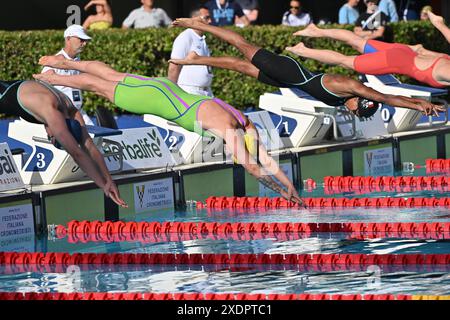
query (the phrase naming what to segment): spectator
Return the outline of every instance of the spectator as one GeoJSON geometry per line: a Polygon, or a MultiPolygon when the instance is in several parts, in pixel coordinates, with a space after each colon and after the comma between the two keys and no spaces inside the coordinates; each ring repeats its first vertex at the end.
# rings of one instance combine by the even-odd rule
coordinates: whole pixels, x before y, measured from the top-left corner
{"type": "Polygon", "coordinates": [[[164,10],[160,8],[155,8],[153,5],[155,0],[141,0],[142,6],[143,7],[133,10],[124,21],[122,27],[123,29],[127,29],[133,26],[137,29],[167,26],[171,25],[172,21],[164,10]]]}
{"type": "Polygon", "coordinates": [[[248,19],[251,24],[256,24],[259,14],[259,5],[258,0],[236,0],[236,2],[240,5],[243,10],[244,13],[248,19]]]}
{"type": "Polygon", "coordinates": [[[425,21],[430,20],[430,19],[428,15],[429,12],[432,12],[432,7],[428,5],[422,8],[420,16],[420,20],[425,21]]]}
{"type": "Polygon", "coordinates": [[[111,8],[107,0],[92,0],[83,8],[87,11],[90,7],[95,5],[96,13],[95,15],[91,15],[87,18],[83,24],[83,28],[87,30],[102,30],[107,29],[111,27],[113,22],[113,18],[111,8]]]}
{"type": "Polygon", "coordinates": [[[347,3],[342,6],[339,11],[339,24],[354,24],[358,18],[359,16],[359,12],[357,9],[358,3],[359,5],[360,0],[348,0],[347,3]]]}
{"type": "Polygon", "coordinates": [[[387,31],[388,18],[385,13],[380,10],[378,6],[380,0],[365,0],[367,10],[365,13],[361,14],[355,24],[354,33],[363,38],[367,40],[374,39],[389,42],[393,41],[390,30],[387,31]]]}
{"type": "Polygon", "coordinates": [[[402,0],[401,3],[400,7],[400,11],[402,14],[402,20],[406,21],[417,20],[419,19],[419,10],[420,6],[417,0],[402,0]]]}
{"type": "MultiPolygon", "coordinates": [[[[183,66],[170,63],[168,71],[168,78],[173,82],[178,84],[185,91],[192,94],[213,97],[211,86],[213,75],[210,67],[198,65],[190,66],[183,66]]],[[[171,59],[185,59],[188,55],[192,51],[201,56],[210,56],[210,51],[205,40],[206,39],[204,32],[191,29],[186,29],[175,39],[172,50],[171,59]]],[[[202,8],[194,11],[191,15],[191,17],[201,17],[207,24],[211,23],[211,19],[209,10],[205,8],[202,8]]]]}
{"type": "MultiPolygon", "coordinates": [[[[85,32],[85,31],[81,25],[72,25],[66,29],[64,33],[65,45],[63,49],[59,51],[56,55],[62,55],[65,59],[78,61],[80,60],[79,55],[84,49],[87,44],[91,39],[85,32]]],[[[80,112],[87,126],[88,125],[93,125],[92,121],[82,109],[83,103],[82,91],[70,87],[60,86],[53,86],[58,90],[66,95],[71,100],[73,104],[80,112]]],[[[74,70],[67,70],[44,67],[41,73],[43,73],[49,70],[53,70],[60,75],[77,75],[81,72],[74,70]]]]}
{"type": "Polygon", "coordinates": [[[397,11],[396,5],[393,0],[381,0],[379,4],[379,9],[386,14],[388,18],[388,22],[397,22],[399,21],[399,17],[397,11]]]}
{"type": "Polygon", "coordinates": [[[313,21],[312,20],[309,14],[305,12],[302,12],[302,8],[301,3],[299,0],[292,0],[290,3],[290,10],[284,13],[282,20],[282,25],[289,26],[304,26],[309,24],[313,21]]]}
{"type": "Polygon", "coordinates": [[[212,0],[207,2],[204,6],[208,9],[211,15],[212,19],[211,24],[217,26],[230,26],[234,25],[236,18],[239,18],[239,23],[245,26],[249,26],[250,22],[243,12],[242,8],[239,4],[234,1],[230,0],[212,0]]]}

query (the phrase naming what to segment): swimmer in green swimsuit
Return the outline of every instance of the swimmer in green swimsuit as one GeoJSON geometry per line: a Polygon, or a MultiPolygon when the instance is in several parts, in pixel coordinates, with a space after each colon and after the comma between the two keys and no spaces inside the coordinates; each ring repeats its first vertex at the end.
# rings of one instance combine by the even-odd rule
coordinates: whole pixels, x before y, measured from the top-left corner
{"type": "Polygon", "coordinates": [[[152,114],[174,122],[187,130],[194,132],[197,125],[201,128],[200,134],[204,134],[208,130],[220,137],[226,142],[227,149],[244,168],[264,185],[279,193],[285,198],[301,204],[303,203],[292,183],[270,156],[262,145],[255,142],[260,138],[253,123],[239,111],[219,99],[188,94],[171,81],[165,78],[152,78],[118,72],[102,62],[96,61],[77,61],[67,60],[60,56],[45,56],[40,59],[39,64],[61,69],[78,70],[83,72],[79,75],[67,76],[58,75],[51,71],[34,75],[35,78],[55,85],[61,85],[93,92],[108,99],[120,108],[133,113],[142,114],[152,114]],[[271,175],[275,177],[282,185],[275,182],[271,175]],[[253,157],[258,155],[257,160],[253,157]]]}

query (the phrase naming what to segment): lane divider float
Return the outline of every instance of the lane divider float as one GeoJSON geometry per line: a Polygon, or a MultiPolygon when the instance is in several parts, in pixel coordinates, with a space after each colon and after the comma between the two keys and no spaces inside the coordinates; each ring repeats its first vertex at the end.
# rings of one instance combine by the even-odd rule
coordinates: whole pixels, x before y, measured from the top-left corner
{"type": "Polygon", "coordinates": [[[450,254],[331,254],[169,254],[159,253],[155,254],[135,253],[56,253],[0,252],[0,266],[26,265],[60,265],[64,266],[77,265],[223,265],[307,265],[379,265],[450,265],[450,254]]]}
{"type": "MultiPolygon", "coordinates": [[[[394,177],[390,176],[374,177],[333,176],[328,176],[324,178],[324,191],[328,194],[348,192],[358,192],[362,193],[379,192],[402,192],[425,191],[433,191],[446,192],[450,191],[450,177],[446,176],[427,176],[423,177],[405,176],[394,177]]],[[[305,185],[308,189],[309,188],[316,183],[309,180],[305,185]]]]}
{"type": "Polygon", "coordinates": [[[0,300],[229,300],[235,300],[239,301],[244,300],[251,300],[255,301],[260,300],[449,300],[450,296],[415,296],[409,295],[369,294],[362,295],[360,294],[296,294],[257,294],[235,293],[18,293],[0,292],[0,300]]]}
{"type": "Polygon", "coordinates": [[[249,240],[259,238],[275,237],[286,234],[299,235],[310,235],[314,233],[350,233],[351,237],[361,238],[366,237],[410,237],[438,239],[450,239],[450,222],[390,223],[292,223],[288,222],[280,223],[248,222],[165,222],[123,222],[79,221],[73,220],[68,223],[67,227],[60,225],[50,227],[51,233],[57,238],[63,238],[68,236],[69,242],[117,242],[130,241],[151,242],[178,241],[184,238],[189,240],[193,236],[200,238],[222,239],[249,240]]]}
{"type": "Polygon", "coordinates": [[[236,293],[100,293],[34,293],[18,293],[0,292],[0,300],[225,300],[229,301],[233,300],[237,301],[248,300],[258,301],[263,300],[355,300],[450,300],[450,296],[414,295],[371,294],[258,294],[236,293]]]}
{"type": "MultiPolygon", "coordinates": [[[[440,198],[432,197],[427,198],[419,197],[408,198],[396,197],[370,198],[322,198],[303,198],[304,203],[307,208],[342,208],[371,207],[382,208],[387,207],[391,208],[414,207],[450,207],[450,197],[444,197],[440,198]]],[[[209,197],[204,205],[202,202],[197,202],[197,208],[201,208],[206,207],[212,209],[254,208],[262,208],[266,209],[275,208],[302,208],[297,204],[280,197],[273,198],[261,197],[209,197]]]]}

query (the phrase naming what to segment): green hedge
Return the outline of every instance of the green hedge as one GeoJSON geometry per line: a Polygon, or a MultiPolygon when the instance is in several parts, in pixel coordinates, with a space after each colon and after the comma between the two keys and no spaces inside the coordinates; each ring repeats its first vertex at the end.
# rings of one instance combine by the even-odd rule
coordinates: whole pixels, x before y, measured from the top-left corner
{"type": "MultiPolygon", "coordinates": [[[[117,70],[151,76],[166,76],[169,58],[173,41],[182,30],[177,28],[168,29],[124,30],[114,29],[92,33],[93,39],[82,55],[83,60],[100,60],[109,64],[117,70]]],[[[6,80],[23,79],[29,79],[33,73],[40,72],[40,66],[36,64],[40,56],[57,53],[63,46],[63,31],[48,30],[44,31],[0,32],[0,79],[6,80]]],[[[215,70],[215,76],[213,84],[213,91],[220,98],[240,108],[257,105],[260,94],[275,89],[259,83],[255,80],[237,73],[223,70],[215,70]]],[[[396,42],[412,44],[421,43],[427,48],[441,52],[448,52],[448,44],[438,31],[429,23],[414,22],[392,24],[396,42]]],[[[297,28],[278,26],[258,26],[244,29],[234,29],[250,41],[278,53],[284,52],[284,47],[295,44],[299,39],[291,35],[297,28]]],[[[302,38],[306,45],[317,48],[328,48],[347,54],[357,54],[352,49],[341,43],[324,39],[312,39],[302,38]]],[[[237,50],[212,36],[208,36],[208,44],[214,56],[225,55],[240,55],[237,50]]],[[[308,60],[303,63],[313,71],[349,74],[353,72],[341,68],[323,65],[312,60],[308,60]]],[[[85,109],[92,113],[96,105],[104,105],[113,108],[112,104],[90,93],[85,95],[85,109]]],[[[412,83],[411,79],[403,79],[412,83]]]]}

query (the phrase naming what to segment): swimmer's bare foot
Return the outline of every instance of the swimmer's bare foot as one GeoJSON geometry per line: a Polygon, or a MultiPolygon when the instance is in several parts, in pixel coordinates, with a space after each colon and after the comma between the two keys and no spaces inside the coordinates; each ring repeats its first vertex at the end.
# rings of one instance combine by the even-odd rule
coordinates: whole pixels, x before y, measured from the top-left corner
{"type": "Polygon", "coordinates": [[[34,74],[33,77],[34,79],[46,82],[50,84],[56,84],[56,80],[55,82],[57,76],[54,70],[49,70],[45,72],[38,74],[34,74]]]}
{"type": "Polygon", "coordinates": [[[431,23],[435,26],[445,25],[445,21],[443,17],[435,14],[431,11],[426,11],[426,13],[428,16],[431,23]]]}
{"type": "Polygon", "coordinates": [[[315,25],[316,24],[311,23],[305,28],[294,33],[293,35],[295,36],[314,37],[321,37],[322,35],[322,30],[315,25]]]}
{"type": "Polygon", "coordinates": [[[193,18],[179,18],[175,20],[172,24],[174,26],[180,27],[189,28],[195,29],[202,25],[208,24],[202,19],[204,18],[201,17],[195,17],[193,18]]]}
{"type": "Polygon", "coordinates": [[[196,61],[197,59],[198,61],[199,55],[195,52],[191,52],[183,59],[173,59],[169,60],[169,63],[172,63],[178,65],[194,65],[196,61]]]}
{"type": "Polygon", "coordinates": [[[286,50],[297,55],[302,56],[303,56],[308,49],[304,44],[305,43],[301,42],[300,43],[293,47],[286,47],[286,50]]]}
{"type": "Polygon", "coordinates": [[[40,58],[38,63],[43,66],[47,66],[60,69],[64,67],[64,63],[66,59],[62,55],[58,55],[56,56],[44,56],[40,58]]]}

